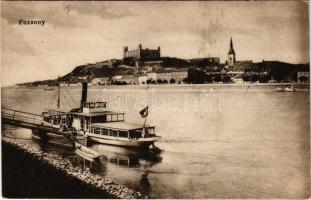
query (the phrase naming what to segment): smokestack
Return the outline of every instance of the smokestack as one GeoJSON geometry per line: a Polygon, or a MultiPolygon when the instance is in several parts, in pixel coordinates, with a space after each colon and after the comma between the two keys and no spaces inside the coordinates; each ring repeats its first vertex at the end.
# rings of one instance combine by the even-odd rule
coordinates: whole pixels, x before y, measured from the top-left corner
{"type": "Polygon", "coordinates": [[[81,101],[80,108],[84,107],[83,106],[83,103],[85,103],[87,99],[87,91],[88,81],[87,83],[86,81],[82,83],[82,90],[81,101]]]}

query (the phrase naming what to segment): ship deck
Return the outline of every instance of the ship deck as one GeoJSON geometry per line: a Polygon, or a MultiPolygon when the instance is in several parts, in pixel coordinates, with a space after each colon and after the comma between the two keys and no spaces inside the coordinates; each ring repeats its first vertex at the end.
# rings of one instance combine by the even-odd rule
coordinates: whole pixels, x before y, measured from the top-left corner
{"type": "MultiPolygon", "coordinates": [[[[108,122],[106,123],[93,123],[91,126],[95,127],[111,129],[126,130],[142,129],[143,127],[143,125],[141,124],[125,122],[108,122]]],[[[154,128],[154,126],[146,125],[145,124],[145,128],[154,128]]]]}

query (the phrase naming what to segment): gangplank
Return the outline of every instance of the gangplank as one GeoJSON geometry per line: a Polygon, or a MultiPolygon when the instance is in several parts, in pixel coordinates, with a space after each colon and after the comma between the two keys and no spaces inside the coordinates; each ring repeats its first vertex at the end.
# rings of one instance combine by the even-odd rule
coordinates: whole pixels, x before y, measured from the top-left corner
{"type": "Polygon", "coordinates": [[[6,108],[2,108],[1,111],[2,124],[6,124],[18,127],[27,128],[27,129],[36,130],[42,132],[47,132],[62,135],[64,135],[64,131],[63,133],[58,127],[53,127],[53,125],[44,122],[44,121],[42,116],[37,114],[20,111],[6,108]]]}

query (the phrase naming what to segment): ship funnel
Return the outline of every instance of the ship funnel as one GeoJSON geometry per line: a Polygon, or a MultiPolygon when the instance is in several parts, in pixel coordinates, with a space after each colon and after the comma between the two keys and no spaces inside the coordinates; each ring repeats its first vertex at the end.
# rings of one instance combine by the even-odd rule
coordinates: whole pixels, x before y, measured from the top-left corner
{"type": "Polygon", "coordinates": [[[87,91],[88,83],[87,82],[83,82],[82,85],[82,90],[81,101],[80,108],[83,108],[83,102],[84,104],[87,100],[87,91]]]}

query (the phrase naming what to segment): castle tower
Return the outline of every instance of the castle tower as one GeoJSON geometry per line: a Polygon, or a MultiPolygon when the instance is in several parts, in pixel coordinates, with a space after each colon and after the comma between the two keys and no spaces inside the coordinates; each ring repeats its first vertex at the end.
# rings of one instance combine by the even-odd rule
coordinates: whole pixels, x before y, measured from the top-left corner
{"type": "Polygon", "coordinates": [[[123,58],[124,58],[128,57],[126,55],[127,50],[128,52],[128,47],[126,46],[124,46],[123,49],[123,58]]]}
{"type": "Polygon", "coordinates": [[[158,56],[160,59],[161,55],[161,52],[160,47],[159,45],[157,51],[158,49],[158,56]]]}
{"type": "Polygon", "coordinates": [[[228,61],[228,66],[230,67],[234,66],[236,60],[235,53],[233,46],[232,38],[231,37],[230,44],[230,48],[228,54],[228,58],[227,63],[228,61]]]}
{"type": "Polygon", "coordinates": [[[142,50],[142,46],[140,43],[138,46],[137,52],[138,50],[137,54],[137,58],[140,59],[141,58],[142,50]]]}

